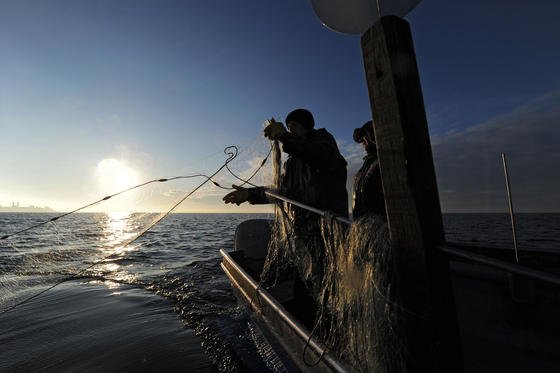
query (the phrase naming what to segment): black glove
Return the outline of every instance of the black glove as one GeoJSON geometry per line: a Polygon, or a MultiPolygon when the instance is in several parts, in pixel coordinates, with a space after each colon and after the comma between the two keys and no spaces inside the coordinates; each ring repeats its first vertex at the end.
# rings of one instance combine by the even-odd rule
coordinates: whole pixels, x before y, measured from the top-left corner
{"type": "Polygon", "coordinates": [[[249,193],[247,189],[239,186],[233,185],[231,186],[236,190],[229,193],[223,197],[223,201],[227,204],[230,203],[236,203],[234,204],[239,205],[242,203],[247,201],[249,197],[249,193]]]}

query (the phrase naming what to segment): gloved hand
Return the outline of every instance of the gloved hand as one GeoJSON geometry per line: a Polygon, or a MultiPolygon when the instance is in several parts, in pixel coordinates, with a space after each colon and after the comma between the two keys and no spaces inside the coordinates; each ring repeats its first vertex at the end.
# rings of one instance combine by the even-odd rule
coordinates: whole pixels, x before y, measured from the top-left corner
{"type": "Polygon", "coordinates": [[[249,197],[249,193],[247,189],[239,186],[233,185],[231,186],[236,190],[229,193],[223,197],[223,201],[227,204],[230,203],[236,203],[234,204],[239,205],[242,203],[247,201],[249,197]]]}
{"type": "Polygon", "coordinates": [[[264,129],[264,136],[271,140],[275,140],[279,138],[280,136],[286,132],[287,132],[286,129],[282,123],[273,121],[264,129]]]}

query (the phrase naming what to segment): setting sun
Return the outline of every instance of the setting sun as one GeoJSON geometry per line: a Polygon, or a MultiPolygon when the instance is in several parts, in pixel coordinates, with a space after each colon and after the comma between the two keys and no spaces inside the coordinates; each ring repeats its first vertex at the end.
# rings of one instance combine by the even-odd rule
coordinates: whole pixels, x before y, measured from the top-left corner
{"type": "Polygon", "coordinates": [[[139,182],[139,177],[138,172],[121,161],[113,158],[107,158],[99,162],[96,169],[96,174],[101,190],[106,193],[115,193],[126,189],[138,184],[139,182]]]}

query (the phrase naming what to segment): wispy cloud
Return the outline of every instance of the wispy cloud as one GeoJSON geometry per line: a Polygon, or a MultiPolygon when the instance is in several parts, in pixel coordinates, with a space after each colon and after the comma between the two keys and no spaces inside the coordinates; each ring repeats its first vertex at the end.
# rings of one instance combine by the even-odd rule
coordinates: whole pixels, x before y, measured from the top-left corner
{"type": "MultiPolygon", "coordinates": [[[[560,91],[556,91],[526,102],[513,110],[462,130],[455,126],[443,134],[432,136],[432,145],[442,207],[444,211],[507,211],[507,200],[500,153],[507,154],[514,202],[517,211],[560,211],[560,177],[557,171],[560,167],[560,91]]],[[[363,163],[364,150],[360,144],[339,139],[338,146],[348,163],[348,173],[347,186],[350,198],[355,174],[363,163]]],[[[262,154],[254,152],[243,159],[239,159],[231,168],[241,178],[248,178],[259,166],[263,158],[262,154]]],[[[227,192],[211,184],[207,184],[190,198],[198,200],[216,201],[227,192]]],[[[272,181],[271,158],[252,181],[258,185],[270,185],[272,181]]],[[[227,187],[238,181],[224,171],[215,180],[227,187]]],[[[188,187],[167,191],[168,196],[176,198],[187,192],[188,187]]]]}
{"type": "Polygon", "coordinates": [[[182,196],[186,194],[187,192],[186,190],[178,189],[170,189],[165,191],[161,194],[165,197],[172,198],[177,198],[182,196]]]}
{"type": "Polygon", "coordinates": [[[507,209],[504,178],[500,153],[505,153],[507,157],[515,206],[520,211],[560,211],[560,176],[557,171],[560,167],[560,91],[555,91],[532,100],[509,112],[463,130],[432,137],[432,145],[443,211],[503,211],[507,209]]]}
{"type": "Polygon", "coordinates": [[[341,153],[347,161],[347,179],[346,186],[348,193],[348,198],[349,206],[351,209],[352,194],[352,190],[355,176],[358,171],[363,163],[363,158],[366,154],[364,149],[362,145],[354,142],[349,142],[342,140],[337,140],[338,147],[341,153]]]}

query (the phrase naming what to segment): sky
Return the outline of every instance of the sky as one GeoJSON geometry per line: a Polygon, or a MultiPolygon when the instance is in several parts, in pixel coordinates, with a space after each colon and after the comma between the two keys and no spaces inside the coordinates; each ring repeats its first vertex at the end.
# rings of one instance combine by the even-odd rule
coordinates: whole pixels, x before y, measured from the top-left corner
{"type": "MultiPolygon", "coordinates": [[[[241,153],[232,167],[246,177],[266,155],[268,143],[262,138],[262,121],[272,117],[283,120],[290,111],[301,106],[313,112],[318,127],[331,131],[348,161],[349,187],[364,151],[352,141],[352,130],[371,118],[360,45],[360,36],[335,33],[322,25],[308,0],[181,1],[129,0],[0,0],[0,206],[12,204],[46,206],[65,212],[135,184],[156,178],[214,172],[225,162],[224,147],[238,145],[241,153]]],[[[514,205],[518,212],[560,212],[560,74],[559,70],[560,2],[554,0],[516,1],[423,0],[406,18],[412,29],[434,157],[442,210],[446,212],[502,212],[508,209],[500,152],[507,154],[514,205]]],[[[261,206],[225,206],[220,199],[226,192],[213,186],[202,188],[178,207],[181,212],[268,212],[261,206]]],[[[149,208],[156,199],[168,206],[205,180],[199,179],[181,184],[152,186],[149,193],[138,191],[130,199],[149,208]]],[[[221,172],[217,178],[227,186],[236,181],[221,172]]],[[[265,175],[254,180],[266,182],[265,175]]]]}

